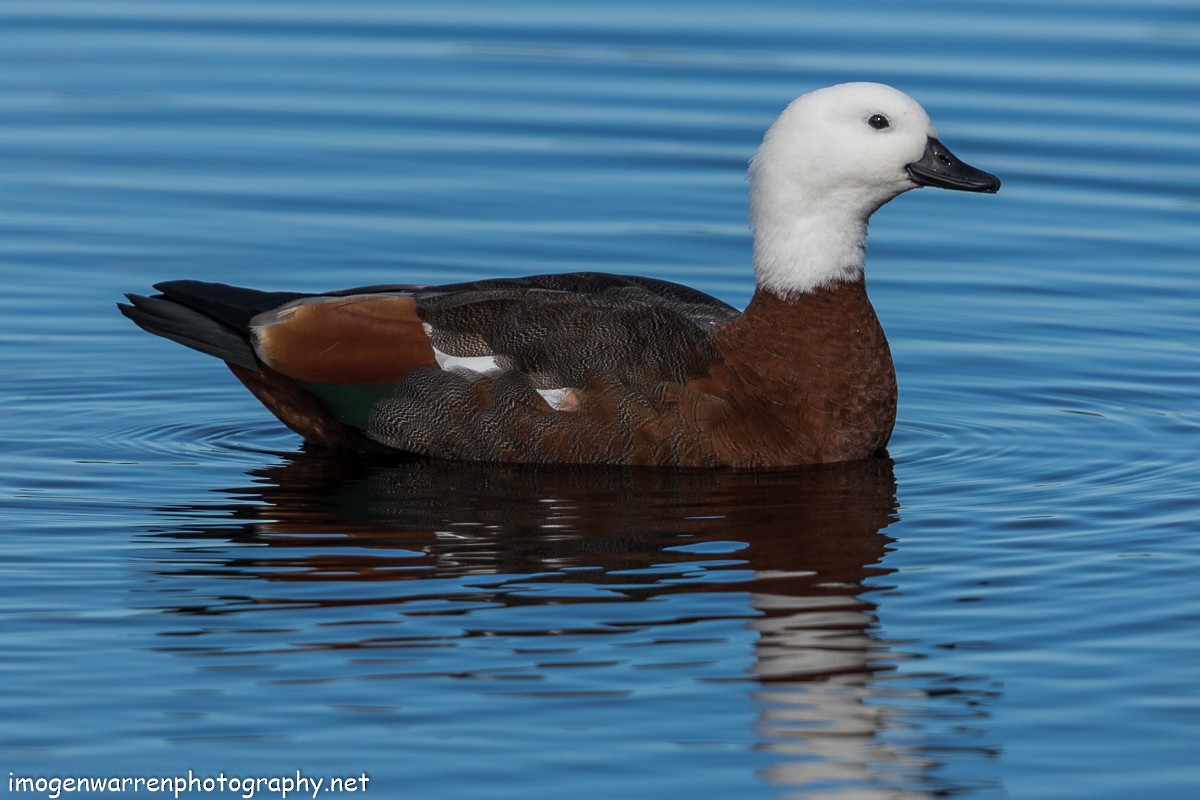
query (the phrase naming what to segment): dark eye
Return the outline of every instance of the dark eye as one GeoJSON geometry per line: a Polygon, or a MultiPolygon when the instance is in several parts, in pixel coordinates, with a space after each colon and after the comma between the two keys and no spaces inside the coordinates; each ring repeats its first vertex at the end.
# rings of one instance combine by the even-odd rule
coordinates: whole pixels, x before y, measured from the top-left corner
{"type": "Polygon", "coordinates": [[[881,114],[873,114],[868,120],[868,124],[873,128],[877,130],[882,130],[889,127],[890,123],[887,117],[881,114]]]}

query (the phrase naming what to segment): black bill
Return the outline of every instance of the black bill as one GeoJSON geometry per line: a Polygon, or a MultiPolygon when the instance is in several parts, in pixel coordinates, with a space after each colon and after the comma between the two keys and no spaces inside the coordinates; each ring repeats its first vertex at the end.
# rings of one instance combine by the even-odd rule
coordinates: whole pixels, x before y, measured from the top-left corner
{"type": "Polygon", "coordinates": [[[949,189],[978,192],[995,193],[999,190],[1001,183],[996,176],[973,167],[961,161],[948,150],[937,138],[929,137],[923,158],[906,166],[908,174],[918,186],[934,186],[949,189]]]}

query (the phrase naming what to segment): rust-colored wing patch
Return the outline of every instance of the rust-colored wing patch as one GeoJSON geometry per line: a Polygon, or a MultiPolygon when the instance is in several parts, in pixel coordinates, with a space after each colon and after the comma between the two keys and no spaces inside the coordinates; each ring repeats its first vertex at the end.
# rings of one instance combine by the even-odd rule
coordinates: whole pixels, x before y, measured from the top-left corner
{"type": "Polygon", "coordinates": [[[305,299],[256,316],[251,321],[257,355],[274,370],[296,380],[334,384],[379,384],[396,382],[407,371],[417,366],[437,366],[434,351],[411,296],[374,294],[305,299]]]}

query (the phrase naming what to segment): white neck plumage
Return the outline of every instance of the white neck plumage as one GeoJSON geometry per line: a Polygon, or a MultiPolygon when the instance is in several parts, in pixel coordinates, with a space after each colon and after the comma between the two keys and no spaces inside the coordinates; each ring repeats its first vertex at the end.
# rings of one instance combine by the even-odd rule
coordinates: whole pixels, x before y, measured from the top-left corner
{"type": "Polygon", "coordinates": [[[827,287],[836,283],[861,279],[864,270],[867,229],[867,219],[858,214],[838,213],[839,209],[825,209],[820,213],[808,212],[764,198],[756,192],[752,206],[751,220],[754,231],[754,266],[757,286],[785,298],[827,287]]]}
{"type": "Polygon", "coordinates": [[[887,199],[858,186],[812,185],[784,169],[772,168],[770,154],[760,151],[752,163],[750,171],[750,220],[754,235],[754,266],[757,286],[784,297],[810,292],[844,281],[857,281],[864,273],[868,217],[887,199]]]}

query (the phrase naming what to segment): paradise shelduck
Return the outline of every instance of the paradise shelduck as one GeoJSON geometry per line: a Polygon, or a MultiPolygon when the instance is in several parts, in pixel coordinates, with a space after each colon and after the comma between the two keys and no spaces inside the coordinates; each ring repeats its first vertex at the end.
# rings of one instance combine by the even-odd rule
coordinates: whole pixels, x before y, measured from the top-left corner
{"type": "Polygon", "coordinates": [[[765,467],[854,460],[883,453],[894,425],[898,392],[888,343],[865,290],[864,263],[868,220],[878,207],[920,185],[994,194],[1000,180],[960,161],[942,144],[922,106],[898,90],[875,83],[848,83],[811,92],[792,102],[766,132],[749,168],[756,290],[744,312],[687,286],[649,278],[593,273],[558,274],[442,285],[384,285],[317,294],[260,291],[197,281],[160,282],[153,297],[131,295],[120,311],[144,329],[218,358],[284,423],[312,443],[330,448],[390,450],[441,458],[499,462],[765,467]]]}

